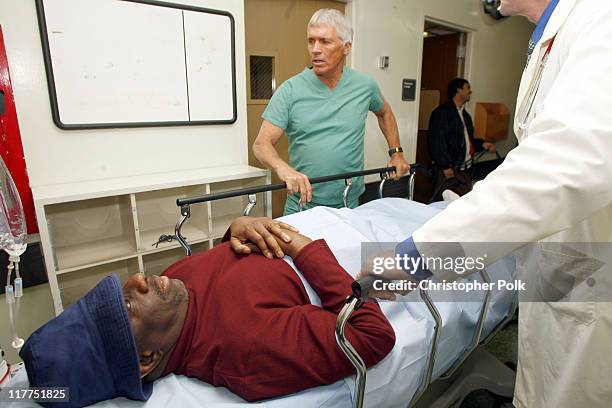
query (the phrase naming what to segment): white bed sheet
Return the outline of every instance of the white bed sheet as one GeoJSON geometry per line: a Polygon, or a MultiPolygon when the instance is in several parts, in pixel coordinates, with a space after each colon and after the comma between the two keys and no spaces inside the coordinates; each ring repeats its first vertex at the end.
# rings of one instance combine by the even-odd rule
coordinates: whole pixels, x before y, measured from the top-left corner
{"type": "MultiPolygon", "coordinates": [[[[339,262],[354,277],[360,269],[361,242],[385,242],[402,241],[427,220],[439,212],[438,208],[402,199],[387,198],[368,203],[354,210],[324,208],[320,207],[282,218],[282,220],[295,226],[304,234],[314,239],[325,238],[339,262]]],[[[419,387],[426,372],[429,351],[434,328],[434,322],[424,304],[418,300],[418,292],[409,294],[410,302],[382,302],[381,307],[396,332],[396,345],[390,354],[376,366],[368,370],[365,401],[365,406],[405,407],[419,387]]],[[[170,406],[222,408],[252,406],[271,407],[351,407],[354,376],[327,386],[318,387],[287,396],[257,403],[248,403],[224,388],[217,388],[200,381],[181,376],[171,375],[156,381],[152,397],[145,404],[120,398],[96,404],[97,407],[129,407],[166,408],[170,406]]],[[[463,353],[471,343],[482,303],[475,302],[438,302],[437,306],[443,319],[442,331],[434,373],[434,378],[445,372],[463,353]]],[[[514,295],[508,292],[493,292],[483,334],[489,334],[511,310],[514,295]]],[[[488,271],[493,279],[513,280],[515,267],[513,257],[507,257],[491,266],[488,271]]],[[[318,297],[298,271],[313,304],[320,304],[318,297]]],[[[287,262],[294,267],[290,259],[286,258],[287,262]]]]}

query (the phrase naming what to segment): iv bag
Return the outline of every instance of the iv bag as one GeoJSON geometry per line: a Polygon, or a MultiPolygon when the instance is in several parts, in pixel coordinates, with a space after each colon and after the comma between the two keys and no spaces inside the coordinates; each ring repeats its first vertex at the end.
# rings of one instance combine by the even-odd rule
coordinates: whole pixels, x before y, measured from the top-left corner
{"type": "Polygon", "coordinates": [[[18,192],[11,176],[3,160],[0,157],[0,248],[12,256],[19,256],[25,252],[27,243],[26,223],[20,198],[18,192]]]}

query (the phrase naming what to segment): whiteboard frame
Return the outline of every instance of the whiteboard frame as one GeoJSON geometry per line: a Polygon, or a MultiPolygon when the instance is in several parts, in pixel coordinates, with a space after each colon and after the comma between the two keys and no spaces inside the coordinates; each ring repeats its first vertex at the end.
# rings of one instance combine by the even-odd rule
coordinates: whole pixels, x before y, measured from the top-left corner
{"type": "Polygon", "coordinates": [[[123,128],[156,127],[177,126],[211,125],[232,124],[236,122],[237,118],[236,73],[235,40],[235,21],[233,15],[227,11],[165,2],[154,0],[120,0],[122,1],[181,10],[199,12],[224,16],[230,18],[231,44],[232,107],[233,111],[232,118],[216,120],[141,122],[107,123],[96,123],[68,124],[61,122],[58,98],[53,69],[46,19],[43,0],[36,0],[36,6],[44,60],[53,121],[58,128],[67,130],[123,128]]]}

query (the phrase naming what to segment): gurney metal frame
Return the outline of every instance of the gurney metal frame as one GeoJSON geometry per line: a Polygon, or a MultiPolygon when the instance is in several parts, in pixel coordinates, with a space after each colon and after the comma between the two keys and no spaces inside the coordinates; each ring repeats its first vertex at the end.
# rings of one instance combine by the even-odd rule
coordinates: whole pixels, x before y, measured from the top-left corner
{"type": "MultiPolygon", "coordinates": [[[[354,311],[360,308],[367,299],[375,281],[382,279],[380,277],[368,276],[355,281],[352,286],[353,294],[349,296],[339,314],[336,326],[336,340],[357,371],[355,387],[354,406],[358,408],[363,407],[366,377],[366,367],[363,361],[344,337],[344,326],[354,311]]],[[[442,326],[442,318],[438,309],[426,290],[420,289],[420,298],[426,305],[435,323],[433,337],[428,358],[425,379],[420,386],[408,405],[409,408],[415,407],[427,390],[432,381],[432,377],[437,355],[442,326]]],[[[490,302],[492,290],[488,289],[485,293],[482,306],[471,345],[465,353],[444,373],[437,379],[442,380],[450,379],[457,370],[477,349],[480,344],[490,302]]],[[[515,299],[508,315],[487,337],[482,343],[486,343],[498,333],[507,323],[513,319],[518,303],[518,295],[515,299]]],[[[483,270],[478,272],[485,284],[491,281],[487,271],[483,270]]]]}
{"type": "MultiPolygon", "coordinates": [[[[352,314],[361,307],[368,298],[374,282],[382,278],[372,276],[368,276],[353,282],[352,290],[338,316],[335,331],[336,342],[356,369],[355,392],[353,397],[354,407],[362,408],[364,402],[366,379],[366,367],[363,360],[345,336],[345,327],[352,314]]],[[[180,209],[181,216],[175,227],[175,234],[176,238],[189,257],[192,253],[191,247],[181,233],[181,229],[191,214],[190,205],[234,197],[248,195],[248,203],[243,213],[247,217],[257,203],[256,193],[285,189],[286,183],[278,183],[198,196],[189,198],[177,199],[176,202],[180,209]]],[[[442,329],[442,318],[438,309],[426,290],[420,289],[420,298],[425,303],[434,322],[434,333],[428,356],[425,378],[408,405],[409,408],[414,407],[425,393],[431,383],[442,329]]],[[[381,179],[378,191],[379,198],[383,197],[384,184],[388,180],[390,173],[395,172],[395,167],[388,167],[341,174],[310,179],[310,183],[314,184],[344,179],[346,186],[343,193],[343,203],[347,208],[347,199],[352,183],[352,178],[379,173],[381,179]]],[[[482,334],[490,301],[492,290],[487,290],[485,295],[471,346],[439,379],[449,379],[456,371],[474,352],[481,343],[482,334]]],[[[516,297],[508,315],[489,335],[482,343],[486,343],[513,319],[518,303],[518,297],[516,297]]],[[[410,171],[408,185],[408,199],[413,200],[415,175],[420,166],[413,163],[410,171]]],[[[478,273],[485,282],[490,282],[490,277],[484,269],[478,273]]]]}
{"type": "MultiPolygon", "coordinates": [[[[191,247],[181,233],[182,228],[184,224],[191,216],[191,205],[228,198],[248,195],[249,202],[243,213],[247,217],[257,203],[256,193],[287,189],[286,183],[277,183],[227,191],[186,198],[180,198],[176,200],[177,207],[180,207],[181,217],[175,227],[175,236],[177,240],[186,252],[187,256],[190,256],[192,252],[191,247]]],[[[391,173],[395,172],[395,167],[387,167],[339,174],[309,179],[310,185],[315,184],[338,180],[344,180],[346,186],[343,192],[343,203],[347,208],[348,194],[352,185],[352,178],[375,174],[379,174],[381,181],[379,188],[379,198],[382,198],[384,184],[389,177],[391,173]]],[[[408,186],[409,184],[408,199],[412,201],[414,193],[414,180],[416,171],[421,167],[417,164],[413,164],[410,169],[408,186]]]]}

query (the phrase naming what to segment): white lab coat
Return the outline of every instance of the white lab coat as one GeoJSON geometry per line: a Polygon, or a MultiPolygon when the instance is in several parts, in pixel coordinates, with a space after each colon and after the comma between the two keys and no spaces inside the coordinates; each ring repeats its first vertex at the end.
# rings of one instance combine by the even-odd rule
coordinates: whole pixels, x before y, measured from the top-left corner
{"type": "MultiPolygon", "coordinates": [[[[612,242],[612,0],[560,0],[523,75],[517,101],[515,131],[520,144],[507,157],[503,164],[475,187],[474,191],[456,201],[412,235],[418,249],[427,242],[518,242],[540,242],[518,252],[518,272],[529,274],[552,270],[550,278],[555,278],[553,265],[577,260],[569,248],[572,242],[612,242]],[[534,98],[529,98],[550,41],[556,37],[534,98]]],[[[612,271],[608,263],[594,275],[595,280],[575,287],[565,300],[579,299],[579,302],[521,302],[519,311],[519,359],[514,404],[519,408],[612,407],[612,302],[601,302],[612,293],[612,271]]],[[[440,272],[437,277],[443,279],[456,279],[448,273],[440,272]]],[[[504,253],[498,253],[487,260],[492,261],[504,253]]],[[[569,270],[580,269],[571,264],[569,270]]]]}

